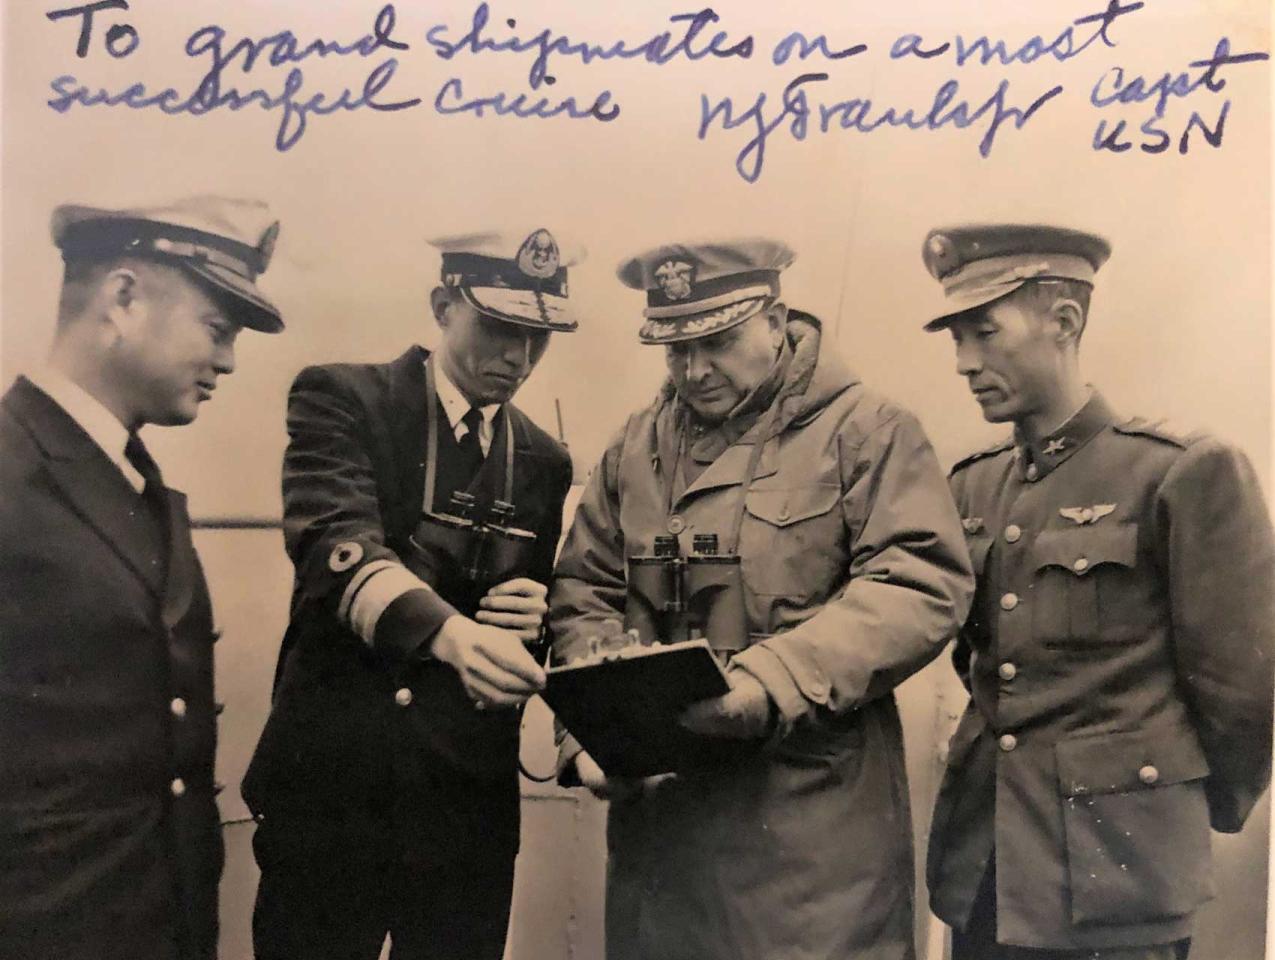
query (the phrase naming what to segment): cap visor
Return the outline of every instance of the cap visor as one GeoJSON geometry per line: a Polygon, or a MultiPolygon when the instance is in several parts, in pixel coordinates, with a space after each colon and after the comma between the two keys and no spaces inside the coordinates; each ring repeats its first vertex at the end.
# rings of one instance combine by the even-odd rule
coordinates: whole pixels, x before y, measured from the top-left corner
{"type": "Polygon", "coordinates": [[[176,263],[198,277],[235,298],[236,319],[245,327],[265,333],[279,333],[285,328],[279,310],[264,297],[255,285],[229,270],[215,264],[179,259],[176,263]]]}
{"type": "Polygon", "coordinates": [[[776,301],[774,297],[755,298],[705,312],[690,314],[675,318],[647,319],[639,331],[639,339],[646,344],[666,344],[711,336],[744,322],[766,309],[776,301]]]}
{"type": "Polygon", "coordinates": [[[530,327],[560,332],[569,332],[577,329],[578,323],[570,314],[567,299],[556,295],[539,293],[529,290],[518,290],[500,287],[459,287],[465,300],[478,311],[504,321],[530,327]]]}
{"type": "Polygon", "coordinates": [[[924,324],[925,332],[936,332],[945,329],[962,314],[970,310],[986,305],[1009,295],[1021,287],[1027,281],[1019,280],[1009,284],[998,284],[994,286],[981,288],[948,297],[945,303],[948,311],[924,324]]]}

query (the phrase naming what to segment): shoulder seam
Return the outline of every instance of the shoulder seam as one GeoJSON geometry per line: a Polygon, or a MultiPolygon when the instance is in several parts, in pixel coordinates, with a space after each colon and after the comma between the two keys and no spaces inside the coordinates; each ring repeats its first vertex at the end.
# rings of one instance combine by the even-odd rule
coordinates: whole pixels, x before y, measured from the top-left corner
{"type": "Polygon", "coordinates": [[[1167,428],[1165,420],[1151,421],[1141,417],[1133,417],[1113,424],[1113,429],[1121,434],[1141,436],[1167,443],[1182,449],[1187,449],[1196,442],[1202,439],[1204,435],[1197,432],[1183,432],[1167,428]]]}
{"type": "Polygon", "coordinates": [[[1006,438],[997,443],[967,455],[956,462],[949,471],[949,476],[980,460],[985,459],[1013,448],[1013,438],[1006,438]]]}

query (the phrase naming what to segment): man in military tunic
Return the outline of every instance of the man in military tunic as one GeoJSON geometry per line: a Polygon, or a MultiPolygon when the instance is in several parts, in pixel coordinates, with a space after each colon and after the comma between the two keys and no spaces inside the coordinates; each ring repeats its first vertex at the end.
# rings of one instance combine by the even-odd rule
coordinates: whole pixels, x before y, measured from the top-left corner
{"type": "Polygon", "coordinates": [[[16,380],[0,402],[0,801],[0,957],[71,960],[207,960],[217,955],[218,887],[224,855],[213,774],[217,728],[213,681],[214,632],[207,586],[191,538],[184,494],[166,487],[138,432],[145,424],[186,425],[234,366],[234,343],[242,327],[273,333],[284,328],[279,312],[255,284],[271,257],[278,225],[263,203],[204,196],[158,208],[121,210],[62,205],[53,214],[52,231],[65,263],[54,343],[46,366],[16,380]]]}
{"type": "Polygon", "coordinates": [[[1053,226],[966,226],[930,232],[923,245],[923,260],[948,297],[947,311],[926,328],[951,331],[958,367],[989,422],[1014,424],[1013,436],[956,464],[951,479],[978,581],[974,607],[960,635],[954,662],[972,698],[954,736],[933,822],[927,869],[933,910],[954,928],[954,960],[1166,960],[1187,955],[1193,913],[1209,896],[1210,829],[1238,832],[1269,780],[1272,715],[1272,533],[1254,472],[1242,453],[1216,439],[1118,415],[1082,377],[1078,355],[1095,274],[1111,253],[1105,239],[1053,226]]]}
{"type": "Polygon", "coordinates": [[[243,784],[243,796],[259,822],[253,845],[262,874],[254,914],[254,944],[258,960],[376,960],[388,931],[395,960],[500,960],[505,942],[519,833],[518,706],[544,685],[544,673],[524,644],[538,640],[572,469],[566,450],[509,401],[541,360],[552,332],[574,330],[567,299],[567,271],[573,257],[547,229],[523,233],[483,233],[440,240],[441,280],[430,301],[443,338],[437,352],[414,346],[389,364],[326,364],[301,371],[290,392],[283,478],[285,542],[296,569],[291,619],[279,659],[272,710],[243,784]],[[503,576],[479,557],[474,522],[489,525],[482,543],[522,543],[525,559],[503,576]],[[478,566],[491,567],[493,584],[486,586],[478,566]]]}
{"type": "Polygon", "coordinates": [[[748,634],[728,666],[729,694],[691,707],[683,721],[690,729],[722,740],[736,759],[726,767],[640,784],[609,781],[593,760],[568,738],[561,752],[562,778],[611,797],[606,921],[608,958],[763,960],[784,957],[902,960],[913,956],[913,849],[901,728],[892,689],[936,656],[967,613],[972,582],[957,516],[930,446],[914,416],[866,388],[844,365],[814,316],[788,309],[780,299],[780,274],[794,258],[785,244],[764,240],[659,246],[622,264],[619,279],[648,296],[640,340],[664,347],[670,379],[649,406],[631,416],[609,445],[586,487],[556,569],[549,603],[556,658],[565,662],[582,654],[607,620],[624,617],[627,559],[651,552],[657,536],[677,536],[686,555],[696,536],[718,534],[722,551],[741,555],[748,634]]]}

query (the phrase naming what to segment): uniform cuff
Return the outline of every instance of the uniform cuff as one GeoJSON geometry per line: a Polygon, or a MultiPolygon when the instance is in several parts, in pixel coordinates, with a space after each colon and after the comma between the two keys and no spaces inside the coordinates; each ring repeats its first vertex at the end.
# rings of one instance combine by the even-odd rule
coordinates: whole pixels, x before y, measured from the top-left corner
{"type": "Polygon", "coordinates": [[[777,712],[775,735],[781,736],[787,733],[797,721],[811,712],[811,703],[803,693],[796,680],[782,659],[762,642],[732,657],[732,666],[743,670],[759,681],[769,696],[777,712]]]}
{"type": "Polygon", "coordinates": [[[423,652],[446,620],[458,612],[429,587],[421,587],[403,592],[385,607],[377,621],[372,645],[376,651],[394,660],[404,660],[423,652]]]}
{"type": "Polygon", "coordinates": [[[576,757],[583,752],[583,747],[572,735],[566,734],[559,746],[557,765],[557,784],[563,787],[577,787],[583,785],[575,764],[576,757]]]}

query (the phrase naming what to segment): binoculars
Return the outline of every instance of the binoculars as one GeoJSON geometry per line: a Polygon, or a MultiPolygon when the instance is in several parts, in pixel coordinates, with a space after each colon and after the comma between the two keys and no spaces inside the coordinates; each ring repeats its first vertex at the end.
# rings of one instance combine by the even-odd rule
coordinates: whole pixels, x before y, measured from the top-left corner
{"type": "Polygon", "coordinates": [[[703,638],[722,660],[748,647],[748,633],[740,561],[738,554],[719,554],[717,534],[696,534],[693,538],[693,550],[690,556],[680,556],[677,537],[669,535],[656,536],[652,554],[629,557],[625,622],[625,631],[636,631],[642,644],[671,643],[703,638]]]}
{"type": "Polygon", "coordinates": [[[478,609],[480,600],[490,588],[529,571],[536,539],[534,532],[510,526],[515,510],[511,503],[496,499],[480,516],[475,497],[463,491],[453,492],[447,513],[425,512],[415,532],[409,539],[411,549],[405,563],[412,572],[430,584],[462,614],[472,617],[478,609]]]}

